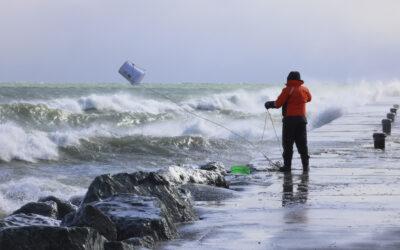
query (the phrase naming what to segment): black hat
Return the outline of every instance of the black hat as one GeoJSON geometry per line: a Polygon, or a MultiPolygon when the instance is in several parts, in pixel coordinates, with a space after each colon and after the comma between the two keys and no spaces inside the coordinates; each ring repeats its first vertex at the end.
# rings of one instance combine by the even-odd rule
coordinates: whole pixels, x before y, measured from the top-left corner
{"type": "Polygon", "coordinates": [[[288,82],[290,80],[297,80],[302,81],[301,78],[300,73],[297,71],[291,71],[288,76],[287,78],[288,82]]]}

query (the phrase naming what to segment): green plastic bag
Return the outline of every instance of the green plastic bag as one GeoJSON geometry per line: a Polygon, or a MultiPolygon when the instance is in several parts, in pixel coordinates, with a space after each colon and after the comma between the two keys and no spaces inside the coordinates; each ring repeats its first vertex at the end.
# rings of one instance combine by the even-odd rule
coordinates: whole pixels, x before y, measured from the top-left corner
{"type": "Polygon", "coordinates": [[[235,165],[237,166],[232,166],[231,169],[231,173],[234,174],[247,175],[251,173],[251,169],[248,166],[244,165],[235,165]]]}

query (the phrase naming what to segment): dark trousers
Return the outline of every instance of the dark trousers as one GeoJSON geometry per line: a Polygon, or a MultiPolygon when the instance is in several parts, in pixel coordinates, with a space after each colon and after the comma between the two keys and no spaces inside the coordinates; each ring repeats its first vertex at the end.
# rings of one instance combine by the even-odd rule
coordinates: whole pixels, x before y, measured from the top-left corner
{"type": "Polygon", "coordinates": [[[283,117],[283,121],[282,138],[283,152],[284,166],[290,168],[291,168],[291,164],[293,155],[293,144],[295,143],[298,151],[301,157],[303,168],[308,167],[309,163],[309,159],[307,141],[307,129],[306,131],[307,122],[306,118],[301,116],[291,116],[287,117],[283,117]]]}

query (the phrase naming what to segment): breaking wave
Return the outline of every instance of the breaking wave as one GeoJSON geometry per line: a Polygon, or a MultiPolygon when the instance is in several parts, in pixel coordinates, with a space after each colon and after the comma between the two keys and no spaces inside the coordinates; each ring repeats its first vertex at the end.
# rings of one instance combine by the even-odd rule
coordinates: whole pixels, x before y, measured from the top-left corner
{"type": "Polygon", "coordinates": [[[381,100],[386,97],[391,97],[400,96],[400,82],[396,80],[387,83],[381,82],[366,82],[343,84],[328,84],[324,85],[319,83],[311,83],[310,88],[312,91],[314,97],[312,103],[309,104],[309,119],[311,122],[313,128],[318,128],[342,116],[355,107],[361,106],[381,100]]]}
{"type": "MultiPolygon", "coordinates": [[[[268,100],[272,100],[280,93],[282,86],[258,86],[247,89],[239,88],[228,88],[224,92],[222,87],[214,92],[188,88],[181,88],[174,97],[175,103],[155,95],[146,96],[135,93],[125,93],[121,92],[80,95],[78,91],[73,95],[54,99],[49,93],[47,99],[29,98],[19,98],[6,103],[0,103],[0,160],[4,162],[15,160],[34,162],[42,160],[56,161],[68,158],[87,160],[101,158],[102,154],[142,154],[162,154],[167,155],[176,153],[176,149],[205,151],[225,145],[230,141],[237,141],[238,137],[214,125],[185,113],[184,108],[225,125],[237,133],[253,141],[258,141],[262,135],[265,113],[263,103],[268,100]]],[[[308,106],[309,121],[313,128],[321,127],[345,114],[349,108],[377,101],[385,97],[400,96],[400,82],[395,81],[387,83],[331,84],[308,83],[314,99],[308,106]]],[[[276,122],[280,122],[280,111],[271,111],[276,122]]],[[[267,126],[267,139],[273,137],[272,128],[267,126]]],[[[165,91],[166,88],[161,88],[157,91],[165,91]]]]}
{"type": "Polygon", "coordinates": [[[204,111],[234,111],[253,114],[256,113],[262,113],[264,109],[262,104],[267,100],[269,100],[269,96],[272,96],[271,93],[275,93],[277,90],[267,89],[263,89],[260,91],[252,91],[238,90],[233,92],[217,94],[212,94],[214,95],[194,99],[184,102],[184,104],[194,109],[204,111]]]}
{"type": "Polygon", "coordinates": [[[326,109],[319,113],[318,113],[317,117],[312,120],[312,126],[313,128],[317,128],[321,127],[326,124],[327,124],[340,117],[343,115],[343,111],[341,108],[337,107],[332,107],[327,109],[326,109]]]}
{"type": "Polygon", "coordinates": [[[129,112],[151,114],[155,115],[173,111],[179,111],[181,108],[173,103],[165,101],[160,101],[153,99],[146,99],[139,96],[122,93],[115,93],[113,94],[92,94],[87,96],[83,96],[75,98],[63,98],[52,100],[40,101],[42,100],[33,100],[29,103],[36,104],[41,104],[46,106],[51,109],[62,110],[69,113],[83,113],[88,111],[107,112],[111,111],[123,113],[129,112]]]}
{"type": "Polygon", "coordinates": [[[33,131],[27,132],[22,128],[12,123],[6,123],[4,124],[0,124],[0,141],[2,142],[0,146],[0,160],[4,161],[19,160],[31,162],[35,162],[37,160],[54,160],[58,159],[58,153],[57,146],[54,142],[50,140],[45,132],[37,131],[33,131]]]}
{"type": "Polygon", "coordinates": [[[199,150],[204,152],[219,148],[224,147],[225,142],[214,139],[208,139],[194,133],[185,132],[186,135],[180,135],[172,136],[165,134],[162,136],[144,135],[135,130],[122,130],[113,133],[109,127],[93,127],[80,130],[45,132],[34,130],[27,131],[15,124],[11,123],[5,124],[0,124],[0,139],[3,143],[0,147],[0,161],[7,162],[14,160],[30,162],[36,162],[40,160],[53,161],[73,159],[77,159],[86,161],[91,160],[101,160],[105,157],[115,156],[117,154],[142,154],[162,155],[166,156],[175,154],[181,150],[192,151],[199,150]]]}
{"type": "Polygon", "coordinates": [[[17,209],[28,202],[32,201],[36,201],[40,198],[45,196],[52,195],[65,199],[67,199],[75,195],[83,195],[86,191],[86,189],[74,186],[67,185],[53,179],[48,178],[28,177],[15,180],[2,180],[2,183],[0,185],[0,214],[9,213],[17,209]]]}
{"type": "Polygon", "coordinates": [[[11,104],[0,104],[0,121],[7,122],[12,121],[26,127],[29,127],[43,129],[50,129],[54,127],[67,126],[78,127],[86,126],[97,123],[104,123],[111,122],[116,124],[119,126],[127,126],[134,125],[161,120],[166,120],[170,119],[174,116],[167,112],[156,113],[143,113],[136,110],[131,112],[94,112],[93,108],[90,112],[84,112],[72,113],[66,110],[50,108],[44,104],[18,103],[11,104]]]}

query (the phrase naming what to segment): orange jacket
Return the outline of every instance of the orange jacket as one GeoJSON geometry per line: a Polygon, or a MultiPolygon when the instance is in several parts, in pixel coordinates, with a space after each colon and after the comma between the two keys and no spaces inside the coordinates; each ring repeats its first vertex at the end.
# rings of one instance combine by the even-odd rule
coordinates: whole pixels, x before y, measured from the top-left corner
{"type": "Polygon", "coordinates": [[[289,80],[279,96],[275,102],[275,107],[278,108],[282,107],[285,103],[287,104],[286,111],[286,116],[306,116],[306,103],[311,101],[312,97],[307,87],[303,86],[304,81],[298,80],[289,80]]]}

